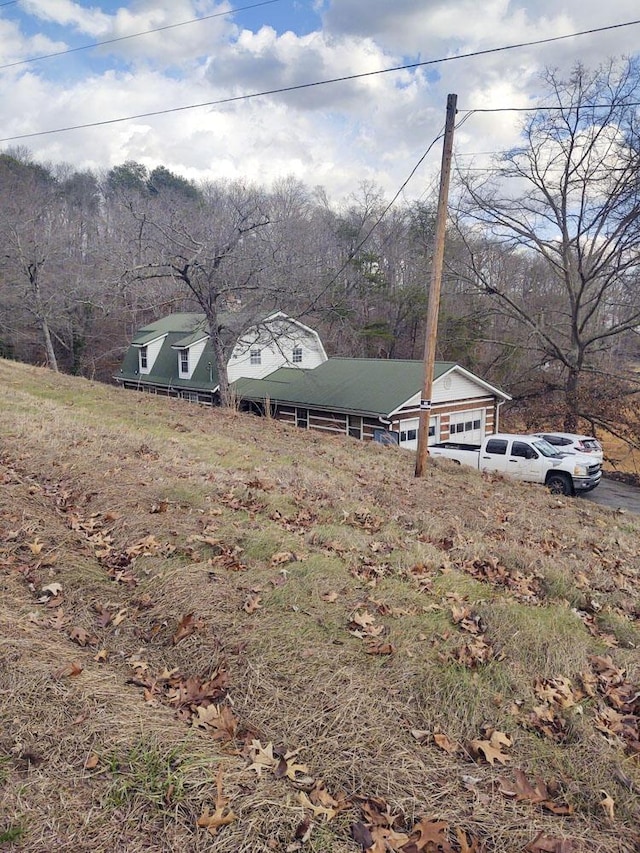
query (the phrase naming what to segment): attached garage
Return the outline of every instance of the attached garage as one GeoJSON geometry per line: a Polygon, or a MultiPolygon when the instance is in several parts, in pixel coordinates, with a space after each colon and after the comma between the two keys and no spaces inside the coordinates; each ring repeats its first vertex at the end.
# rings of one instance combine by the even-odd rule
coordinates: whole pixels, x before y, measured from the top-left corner
{"type": "MultiPolygon", "coordinates": [[[[335,357],[310,370],[281,368],[264,379],[240,379],[233,385],[242,406],[258,412],[269,410],[273,417],[303,428],[394,444],[411,451],[417,450],[424,367],[423,362],[404,360],[349,359],[335,357]]],[[[428,444],[433,444],[450,438],[467,443],[480,443],[485,435],[496,431],[499,407],[509,396],[458,365],[450,362],[436,362],[434,369],[433,402],[430,415],[428,444]]]]}
{"type": "Polygon", "coordinates": [[[485,409],[474,409],[466,411],[451,413],[449,419],[449,436],[451,439],[465,443],[476,444],[481,443],[485,435],[484,425],[485,413],[485,409]]]}
{"type": "MultiPolygon", "coordinates": [[[[408,450],[417,450],[418,442],[418,438],[419,418],[412,418],[401,421],[399,435],[399,446],[408,450]]],[[[439,420],[437,416],[430,418],[429,435],[429,444],[435,444],[439,439],[439,420]]]]}

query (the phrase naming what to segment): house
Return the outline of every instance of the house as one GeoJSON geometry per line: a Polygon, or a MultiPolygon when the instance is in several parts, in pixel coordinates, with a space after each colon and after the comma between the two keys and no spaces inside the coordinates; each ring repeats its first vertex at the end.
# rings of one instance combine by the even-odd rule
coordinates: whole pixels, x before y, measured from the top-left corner
{"type": "MultiPolygon", "coordinates": [[[[244,407],[263,413],[268,409],[273,417],[299,427],[318,430],[331,434],[346,434],[355,438],[397,443],[405,449],[416,449],[424,368],[422,361],[337,358],[330,358],[309,371],[282,367],[260,380],[241,378],[234,384],[236,395],[244,407]]],[[[511,397],[453,362],[437,362],[435,366],[429,434],[429,444],[454,438],[465,443],[480,443],[484,436],[497,431],[500,406],[511,397]]]]}
{"type": "MultiPolygon", "coordinates": [[[[327,357],[318,333],[280,311],[251,324],[234,341],[227,367],[231,387],[242,408],[262,414],[269,412],[273,417],[301,428],[393,443],[416,450],[423,379],[422,361],[327,357]]],[[[140,329],[129,347],[116,381],[124,387],[213,405],[217,402],[218,374],[204,314],[172,314],[140,329]]],[[[511,397],[454,362],[437,362],[435,368],[428,442],[452,439],[475,444],[498,429],[500,406],[511,397]]]]}
{"type": "MultiPolygon", "coordinates": [[[[132,340],[119,372],[114,378],[122,387],[186,399],[192,402],[211,404],[216,402],[219,385],[217,368],[205,315],[196,313],[176,313],[162,318],[140,329],[132,340]]],[[[314,368],[328,359],[318,333],[282,312],[275,312],[256,322],[250,323],[235,341],[228,364],[228,381],[233,382],[243,377],[261,379],[279,368],[286,366],[293,370],[314,368]]],[[[236,313],[231,319],[237,325],[242,318],[236,313]]]]}

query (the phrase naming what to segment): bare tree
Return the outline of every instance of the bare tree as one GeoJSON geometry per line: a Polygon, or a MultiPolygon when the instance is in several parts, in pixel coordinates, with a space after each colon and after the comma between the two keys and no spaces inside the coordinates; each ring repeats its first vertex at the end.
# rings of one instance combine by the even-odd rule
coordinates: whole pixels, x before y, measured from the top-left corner
{"type": "Polygon", "coordinates": [[[231,405],[227,365],[232,349],[240,334],[275,306],[270,285],[272,280],[267,271],[271,257],[269,237],[270,218],[266,193],[256,188],[237,183],[216,183],[203,187],[199,199],[185,199],[168,204],[160,193],[146,208],[134,211],[136,219],[150,242],[149,262],[137,265],[131,272],[142,279],[168,278],[176,285],[185,289],[205,315],[218,374],[220,402],[225,406],[231,405]]]}
{"type": "Polygon", "coordinates": [[[544,107],[531,114],[523,129],[523,144],[504,154],[487,176],[477,180],[471,173],[461,176],[462,192],[457,218],[458,230],[468,249],[466,261],[458,266],[457,273],[473,286],[495,300],[507,316],[517,319],[529,332],[539,350],[540,363],[556,374],[565,398],[565,430],[576,431],[578,418],[593,415],[585,410],[584,377],[606,373],[603,360],[614,339],[640,324],[640,293],[637,286],[640,269],[640,139],[635,109],[640,96],[640,76],[635,61],[613,62],[591,73],[579,64],[565,81],[551,70],[545,75],[544,107]],[[539,259],[538,274],[529,284],[511,277],[508,270],[524,258],[530,263],[534,257],[539,259]]]}

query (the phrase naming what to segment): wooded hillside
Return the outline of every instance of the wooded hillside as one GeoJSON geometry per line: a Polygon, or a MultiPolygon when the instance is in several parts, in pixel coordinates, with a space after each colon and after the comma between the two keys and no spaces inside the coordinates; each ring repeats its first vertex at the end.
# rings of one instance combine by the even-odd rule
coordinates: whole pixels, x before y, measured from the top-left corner
{"type": "MultiPolygon", "coordinates": [[[[194,183],[164,168],[129,162],[98,173],[33,162],[23,149],[0,154],[0,241],[0,354],[109,382],[134,331],[159,315],[180,310],[203,310],[208,320],[222,384],[226,353],[242,327],[278,307],[318,329],[330,355],[421,358],[434,222],[433,200],[389,202],[373,185],[361,185],[341,204],[332,203],[322,191],[288,177],[269,187],[234,182],[194,183]]],[[[437,358],[457,361],[515,396],[518,416],[527,426],[613,431],[637,444],[637,330],[640,324],[639,268],[640,212],[637,178],[640,153],[635,108],[640,84],[637,66],[629,60],[593,71],[578,66],[567,80],[547,74],[544,110],[532,111],[523,124],[522,146],[495,158],[494,168],[477,173],[471,165],[457,165],[441,304],[437,358]]]]}

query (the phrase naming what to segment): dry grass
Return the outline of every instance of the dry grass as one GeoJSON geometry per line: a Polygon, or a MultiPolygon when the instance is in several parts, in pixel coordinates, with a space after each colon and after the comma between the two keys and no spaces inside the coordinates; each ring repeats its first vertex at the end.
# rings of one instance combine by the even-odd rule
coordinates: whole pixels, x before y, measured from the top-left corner
{"type": "Polygon", "coordinates": [[[350,832],[369,797],[382,798],[408,831],[423,816],[449,822],[452,850],[460,850],[454,828],[476,840],[476,850],[520,851],[539,834],[573,841],[573,850],[627,853],[637,849],[639,767],[628,740],[604,735],[595,723],[606,702],[602,695],[581,695],[573,706],[555,710],[562,736],[550,737],[530,723],[542,701],[536,692],[543,679],[568,678],[577,695],[594,655],[610,655],[628,683],[638,685],[639,522],[575,500],[557,500],[542,489],[484,477],[442,463],[430,465],[423,481],[412,478],[413,458],[397,450],[299,432],[274,422],[129,393],[0,361],[0,687],[0,841],[12,851],[286,851],[307,813],[293,780],[251,767],[250,744],[255,740],[293,751],[310,776],[348,804],[330,822],[317,815],[303,851],[361,851],[350,832]],[[216,740],[198,727],[156,686],[170,677],[212,680],[223,670],[228,682],[220,698],[238,725],[231,738],[216,740]],[[561,816],[499,792],[517,768],[557,785],[556,801],[570,804],[573,814],[561,816]],[[469,746],[489,727],[511,735],[507,766],[489,765],[469,746]],[[196,823],[206,806],[215,811],[217,778],[236,817],[213,837],[196,823]],[[474,624],[491,650],[483,662],[473,657],[474,624]],[[459,747],[452,755],[435,745],[433,733],[445,733],[459,747]],[[196,630],[174,643],[185,615],[192,614],[196,630]],[[613,820],[604,811],[602,790],[616,801],[613,820]],[[374,627],[369,642],[387,654],[368,654],[367,629],[374,627]],[[105,624],[104,612],[119,616],[105,624]],[[68,675],[74,661],[83,669],[68,675]]]}

